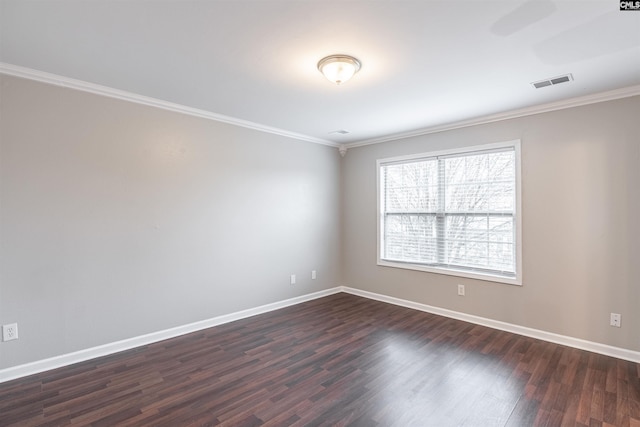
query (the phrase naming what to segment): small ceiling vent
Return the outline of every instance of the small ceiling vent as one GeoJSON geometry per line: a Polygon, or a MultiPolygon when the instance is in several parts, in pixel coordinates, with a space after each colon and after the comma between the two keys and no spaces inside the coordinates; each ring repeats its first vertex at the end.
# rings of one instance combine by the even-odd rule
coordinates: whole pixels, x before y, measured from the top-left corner
{"type": "Polygon", "coordinates": [[[566,75],[559,76],[531,83],[536,89],[553,85],[555,85],[571,81],[574,81],[571,73],[566,75]]]}

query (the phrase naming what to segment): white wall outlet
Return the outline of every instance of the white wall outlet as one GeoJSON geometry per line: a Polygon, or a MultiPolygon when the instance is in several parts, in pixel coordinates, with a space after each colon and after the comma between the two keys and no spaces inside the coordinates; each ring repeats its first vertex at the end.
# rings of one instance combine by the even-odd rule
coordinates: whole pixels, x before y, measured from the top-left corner
{"type": "Polygon", "coordinates": [[[461,296],[465,296],[465,285],[461,284],[458,284],[457,291],[458,295],[461,296]]]}
{"type": "Polygon", "coordinates": [[[611,313],[610,316],[610,326],[619,327],[621,327],[621,314],[613,313],[611,313]]]}
{"type": "Polygon", "coordinates": [[[12,323],[14,324],[10,324],[4,325],[2,327],[2,337],[3,341],[7,341],[14,340],[18,339],[18,327],[17,323],[12,323]]]}
{"type": "Polygon", "coordinates": [[[296,283],[296,275],[294,274],[293,273],[290,277],[290,283],[291,285],[295,285],[296,283]]]}
{"type": "Polygon", "coordinates": [[[311,273],[311,279],[314,280],[318,277],[317,276],[316,270],[312,270],[311,273]]]}

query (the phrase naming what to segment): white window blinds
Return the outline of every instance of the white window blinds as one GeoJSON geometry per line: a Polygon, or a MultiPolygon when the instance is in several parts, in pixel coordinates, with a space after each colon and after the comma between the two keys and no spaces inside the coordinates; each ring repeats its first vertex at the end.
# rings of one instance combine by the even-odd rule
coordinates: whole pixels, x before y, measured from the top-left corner
{"type": "Polygon", "coordinates": [[[513,145],[496,149],[417,157],[410,159],[379,161],[380,249],[380,260],[413,264],[445,269],[483,273],[508,278],[515,278],[517,273],[517,240],[516,203],[517,191],[516,150],[513,145]]]}

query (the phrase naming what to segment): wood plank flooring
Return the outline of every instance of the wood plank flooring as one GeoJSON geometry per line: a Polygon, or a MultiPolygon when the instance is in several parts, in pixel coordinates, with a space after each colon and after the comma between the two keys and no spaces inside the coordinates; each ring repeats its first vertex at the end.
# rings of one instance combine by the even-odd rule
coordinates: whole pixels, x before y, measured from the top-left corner
{"type": "Polygon", "coordinates": [[[51,426],[74,425],[111,426],[421,426],[640,426],[640,365],[608,357],[341,293],[298,305],[98,359],[0,384],[0,426],[51,426]]]}

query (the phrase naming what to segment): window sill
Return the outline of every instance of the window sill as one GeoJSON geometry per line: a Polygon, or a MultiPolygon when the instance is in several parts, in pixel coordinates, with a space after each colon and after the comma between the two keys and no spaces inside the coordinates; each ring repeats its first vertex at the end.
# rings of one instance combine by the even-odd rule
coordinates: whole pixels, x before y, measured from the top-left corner
{"type": "Polygon", "coordinates": [[[511,285],[522,286],[522,282],[521,277],[511,278],[485,273],[475,272],[439,267],[431,267],[423,265],[399,262],[390,261],[378,259],[377,265],[381,266],[434,273],[480,280],[507,284],[511,285]]]}

